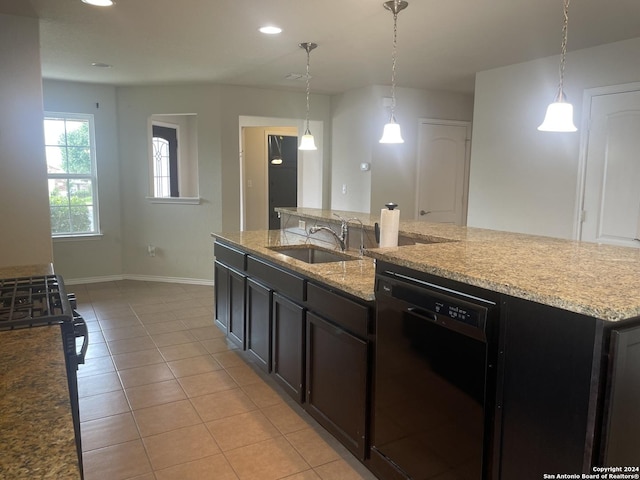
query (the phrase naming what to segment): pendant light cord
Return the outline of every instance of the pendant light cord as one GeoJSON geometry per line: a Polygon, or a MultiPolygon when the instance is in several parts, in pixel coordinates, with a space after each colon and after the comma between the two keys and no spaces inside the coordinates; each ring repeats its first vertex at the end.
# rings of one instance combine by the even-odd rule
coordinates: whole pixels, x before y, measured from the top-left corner
{"type": "Polygon", "coordinates": [[[305,48],[307,53],[306,76],[306,127],[305,134],[310,134],[309,127],[310,100],[310,93],[310,51],[311,49],[308,43],[305,48]]]}
{"type": "Polygon", "coordinates": [[[568,12],[570,0],[564,0],[563,19],[562,35],[561,54],[559,70],[559,84],[557,97],[557,101],[565,101],[565,97],[563,89],[565,69],[566,57],[567,46],[568,26],[568,12]]]}
{"type": "Polygon", "coordinates": [[[396,70],[397,48],[397,21],[398,13],[397,8],[394,8],[393,13],[394,22],[393,35],[392,63],[391,90],[391,120],[395,123],[395,111],[396,101],[395,97],[396,77],[396,70]]]}

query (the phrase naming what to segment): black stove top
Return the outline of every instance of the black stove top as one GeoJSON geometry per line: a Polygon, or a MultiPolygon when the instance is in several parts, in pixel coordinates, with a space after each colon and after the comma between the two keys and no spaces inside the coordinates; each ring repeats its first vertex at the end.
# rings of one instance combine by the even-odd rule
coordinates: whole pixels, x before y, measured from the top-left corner
{"type": "Polygon", "coordinates": [[[8,279],[0,279],[0,330],[4,330],[16,328],[59,323],[67,321],[72,321],[74,316],[71,304],[65,292],[62,278],[56,275],[44,275],[42,276],[24,277],[8,279]]]}

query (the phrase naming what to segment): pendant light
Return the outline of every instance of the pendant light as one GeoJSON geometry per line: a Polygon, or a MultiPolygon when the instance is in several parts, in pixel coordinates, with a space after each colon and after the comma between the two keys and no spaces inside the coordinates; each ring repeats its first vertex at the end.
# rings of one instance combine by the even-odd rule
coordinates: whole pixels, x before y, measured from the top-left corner
{"type": "Polygon", "coordinates": [[[566,101],[566,97],[563,89],[567,39],[568,21],[568,11],[570,0],[563,0],[564,4],[564,16],[562,32],[562,40],[559,73],[559,85],[557,93],[553,103],[548,106],[543,123],[538,128],[538,130],[549,132],[573,132],[578,131],[573,122],[573,106],[566,101]]]}
{"type": "Polygon", "coordinates": [[[397,39],[397,17],[399,12],[403,10],[408,6],[408,2],[403,0],[391,0],[383,3],[384,8],[392,12],[394,21],[393,34],[392,72],[391,85],[391,94],[390,121],[385,125],[380,143],[404,143],[400,129],[400,125],[396,123],[395,114],[396,98],[395,100],[396,73],[397,39]]]}
{"type": "Polygon", "coordinates": [[[309,72],[310,56],[310,52],[317,47],[317,44],[308,42],[306,43],[300,43],[299,46],[305,50],[307,54],[306,75],[306,127],[299,146],[299,150],[317,150],[313,136],[310,132],[309,127],[309,113],[310,109],[309,105],[310,87],[310,76],[309,72]]]}
{"type": "Polygon", "coordinates": [[[270,163],[274,165],[281,165],[283,162],[280,144],[278,140],[278,135],[269,135],[268,140],[269,138],[269,146],[272,153],[275,150],[271,159],[270,163]],[[275,142],[275,149],[271,146],[272,140],[275,142]]]}

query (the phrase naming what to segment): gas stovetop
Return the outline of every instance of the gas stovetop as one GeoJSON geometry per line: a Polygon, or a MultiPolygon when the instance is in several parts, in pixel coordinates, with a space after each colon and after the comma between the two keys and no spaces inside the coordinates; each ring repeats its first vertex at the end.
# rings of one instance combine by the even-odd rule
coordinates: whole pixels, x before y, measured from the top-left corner
{"type": "Polygon", "coordinates": [[[65,292],[62,278],[56,275],[39,276],[15,278],[11,279],[0,279],[0,330],[51,324],[56,324],[67,321],[73,321],[74,315],[72,308],[73,299],[68,298],[65,292]]]}

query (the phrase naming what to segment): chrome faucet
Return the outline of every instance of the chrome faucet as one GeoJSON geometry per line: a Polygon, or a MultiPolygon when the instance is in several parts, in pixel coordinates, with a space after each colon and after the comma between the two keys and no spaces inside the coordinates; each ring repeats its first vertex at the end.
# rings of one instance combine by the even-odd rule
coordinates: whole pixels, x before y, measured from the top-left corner
{"type": "Polygon", "coordinates": [[[360,239],[359,252],[361,256],[364,255],[364,248],[365,250],[364,241],[364,228],[363,223],[360,219],[356,217],[353,217],[349,219],[348,218],[347,222],[352,221],[356,221],[360,223],[360,230],[361,234],[360,239]]]}
{"type": "Polygon", "coordinates": [[[319,231],[327,231],[332,235],[339,245],[342,251],[346,250],[348,243],[348,228],[347,223],[348,221],[336,214],[333,214],[341,220],[340,234],[337,234],[331,227],[323,225],[316,226],[310,227],[308,231],[309,235],[315,234],[319,231]]]}

